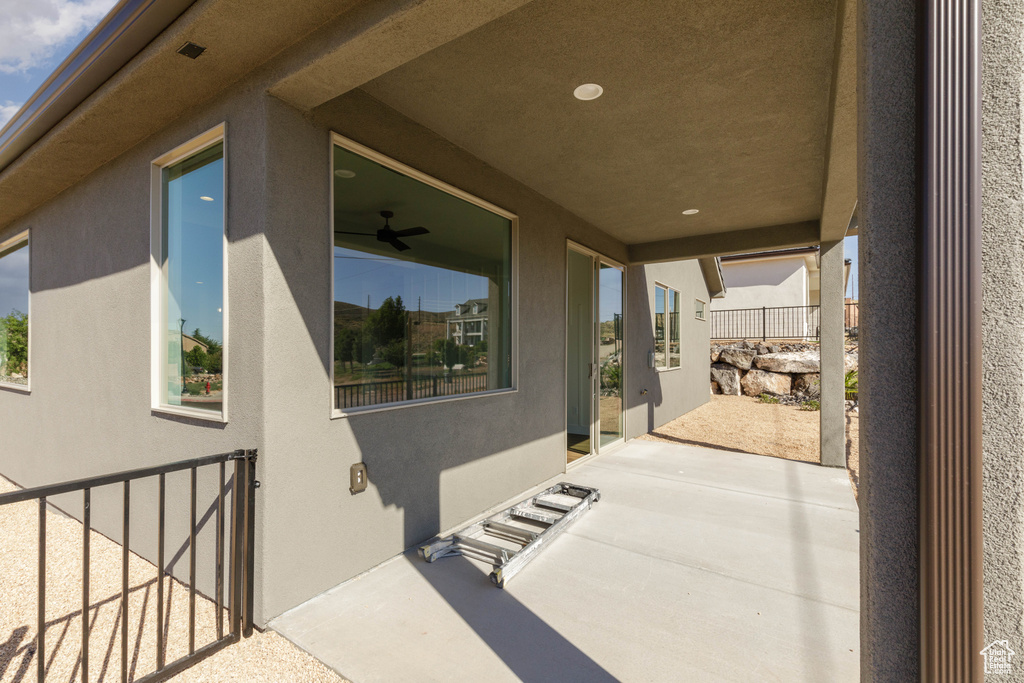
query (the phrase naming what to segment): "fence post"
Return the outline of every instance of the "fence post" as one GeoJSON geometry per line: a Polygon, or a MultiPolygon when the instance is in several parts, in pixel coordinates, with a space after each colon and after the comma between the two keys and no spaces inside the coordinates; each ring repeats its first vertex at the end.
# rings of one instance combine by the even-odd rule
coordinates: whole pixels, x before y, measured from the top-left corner
{"type": "Polygon", "coordinates": [[[766,331],[767,333],[766,324],[766,307],[762,307],[762,341],[766,341],[766,331]]]}

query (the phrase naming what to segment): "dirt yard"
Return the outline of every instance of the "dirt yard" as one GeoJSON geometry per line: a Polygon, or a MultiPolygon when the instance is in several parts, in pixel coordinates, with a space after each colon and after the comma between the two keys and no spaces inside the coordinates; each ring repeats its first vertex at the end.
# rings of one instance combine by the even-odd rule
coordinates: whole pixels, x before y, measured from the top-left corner
{"type": "MultiPolygon", "coordinates": [[[[713,395],[710,402],[651,432],[641,438],[651,440],[685,444],[818,463],[820,444],[819,412],[805,411],[795,406],[761,403],[754,397],[713,395]]],[[[847,466],[855,496],[859,490],[859,413],[847,411],[847,466]]]]}
{"type": "MultiPolygon", "coordinates": [[[[4,539],[0,562],[0,681],[16,683],[36,680],[38,659],[36,655],[37,543],[38,505],[31,502],[0,507],[0,536],[4,539]]],[[[72,683],[80,680],[82,534],[80,522],[51,510],[47,513],[46,680],[72,683]]],[[[276,633],[268,631],[234,644],[169,680],[176,681],[228,681],[242,683],[289,681],[341,683],[344,679],[276,633]]],[[[94,531],[90,538],[90,649],[89,681],[120,681],[121,546],[94,531]]],[[[129,681],[155,670],[156,567],[133,553],[129,562],[129,681]]],[[[188,588],[177,580],[165,579],[165,632],[168,663],[188,652],[188,588]]],[[[214,603],[197,595],[197,648],[216,639],[216,609],[214,603]]],[[[16,490],[16,486],[0,476],[0,493],[16,490]]]]}

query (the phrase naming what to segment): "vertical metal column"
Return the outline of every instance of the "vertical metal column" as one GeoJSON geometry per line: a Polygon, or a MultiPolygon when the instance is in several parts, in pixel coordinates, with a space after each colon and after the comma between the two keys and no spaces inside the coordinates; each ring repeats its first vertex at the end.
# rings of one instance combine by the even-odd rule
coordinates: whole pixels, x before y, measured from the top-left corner
{"type": "Polygon", "coordinates": [[[983,639],[982,544],[981,241],[980,0],[930,0],[925,3],[924,88],[921,112],[923,135],[920,277],[919,380],[920,396],[919,456],[920,482],[921,678],[935,683],[980,681],[984,679],[982,656],[983,639]]]}
{"type": "Polygon", "coordinates": [[[195,654],[195,623],[196,589],[195,585],[196,575],[196,525],[197,493],[197,471],[194,466],[190,472],[190,519],[189,542],[189,655],[195,654]]]}
{"type": "Polygon", "coordinates": [[[158,519],[157,562],[157,607],[156,630],[156,647],[157,669],[163,669],[165,662],[164,623],[164,557],[165,535],[165,474],[160,473],[158,484],[158,519]]]}
{"type": "Polygon", "coordinates": [[[38,546],[37,631],[37,648],[36,652],[37,664],[37,679],[39,683],[44,683],[46,673],[45,666],[46,662],[45,651],[45,634],[46,620],[45,616],[46,560],[46,497],[39,498],[38,546]]]}
{"type": "Polygon", "coordinates": [[[90,560],[91,510],[91,489],[87,488],[83,490],[83,559],[82,592],[82,627],[81,650],[81,666],[82,674],[81,679],[84,683],[88,683],[89,673],[89,647],[90,625],[89,613],[90,603],[90,574],[89,570],[90,560]]]}
{"type": "Polygon", "coordinates": [[[122,579],[121,630],[121,683],[128,683],[128,634],[129,596],[129,562],[130,532],[130,482],[126,480],[123,484],[123,514],[122,579]]]}

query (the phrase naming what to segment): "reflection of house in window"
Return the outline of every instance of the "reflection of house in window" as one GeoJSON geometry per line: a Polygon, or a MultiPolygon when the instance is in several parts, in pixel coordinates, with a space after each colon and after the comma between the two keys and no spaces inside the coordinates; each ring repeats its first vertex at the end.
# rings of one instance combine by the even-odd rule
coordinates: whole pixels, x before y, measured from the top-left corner
{"type": "Polygon", "coordinates": [[[486,338],[488,326],[488,299],[471,299],[462,304],[456,304],[454,315],[447,318],[447,337],[458,344],[470,346],[476,346],[486,338]]]}

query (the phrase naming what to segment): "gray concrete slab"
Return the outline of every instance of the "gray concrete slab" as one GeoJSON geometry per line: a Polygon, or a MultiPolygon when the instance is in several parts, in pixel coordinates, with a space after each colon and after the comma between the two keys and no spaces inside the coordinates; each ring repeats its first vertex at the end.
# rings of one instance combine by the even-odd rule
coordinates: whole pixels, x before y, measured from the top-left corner
{"type": "Polygon", "coordinates": [[[500,591],[489,584],[486,565],[457,556],[428,564],[409,552],[272,620],[271,627],[357,683],[404,681],[856,681],[859,674],[858,513],[845,472],[808,464],[672,444],[632,442],[624,448],[584,463],[560,479],[601,488],[603,500],[500,591]]]}

